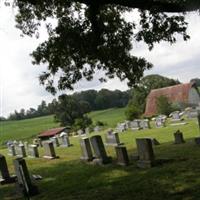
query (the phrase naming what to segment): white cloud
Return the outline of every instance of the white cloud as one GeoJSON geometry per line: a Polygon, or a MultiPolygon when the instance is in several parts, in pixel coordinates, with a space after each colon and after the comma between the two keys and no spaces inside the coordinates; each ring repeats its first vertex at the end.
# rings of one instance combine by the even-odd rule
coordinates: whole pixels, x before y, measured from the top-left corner
{"type": "MultiPolygon", "coordinates": [[[[31,65],[31,58],[29,55],[46,36],[44,32],[40,40],[26,37],[22,38],[20,36],[20,31],[14,27],[14,11],[9,8],[2,7],[0,10],[0,76],[1,104],[0,115],[7,115],[16,109],[24,108],[35,107],[43,100],[50,101],[55,97],[45,91],[44,87],[39,85],[38,77],[40,73],[44,68],[31,65]]],[[[190,21],[189,32],[191,39],[187,42],[179,41],[174,45],[172,46],[166,43],[162,43],[155,46],[153,50],[149,52],[146,45],[142,44],[134,44],[134,55],[146,57],[151,62],[154,64],[154,68],[144,74],[157,73],[174,78],[177,78],[185,83],[194,77],[200,77],[199,63],[200,63],[199,53],[200,45],[200,17],[194,13],[188,16],[189,23],[190,21]]],[[[111,80],[105,83],[100,83],[97,78],[90,82],[83,80],[75,85],[75,90],[77,91],[89,89],[96,89],[107,88],[112,90],[117,89],[125,90],[128,88],[125,82],[121,83],[117,78],[111,80]]]]}

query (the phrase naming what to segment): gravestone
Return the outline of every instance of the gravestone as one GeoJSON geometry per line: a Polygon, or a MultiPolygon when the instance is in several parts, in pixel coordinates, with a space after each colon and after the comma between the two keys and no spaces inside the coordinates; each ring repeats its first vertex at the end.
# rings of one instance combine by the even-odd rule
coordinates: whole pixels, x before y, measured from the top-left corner
{"type": "Polygon", "coordinates": [[[152,140],[148,138],[137,138],[136,141],[138,153],[139,159],[137,162],[137,166],[141,168],[148,168],[152,167],[155,163],[155,158],[153,149],[152,144],[152,140]]]}
{"type": "Polygon", "coordinates": [[[148,119],[143,119],[145,120],[140,120],[139,123],[140,128],[145,129],[150,129],[150,123],[148,119]]]}
{"type": "Polygon", "coordinates": [[[117,164],[124,166],[130,165],[129,164],[129,159],[127,151],[125,146],[116,146],[115,148],[117,159],[117,164]]]}
{"type": "Polygon", "coordinates": [[[28,142],[26,140],[24,143],[25,150],[28,151],[28,142]]]}
{"type": "Polygon", "coordinates": [[[181,130],[177,130],[174,134],[175,141],[174,144],[180,144],[185,143],[183,136],[183,133],[181,132],[179,131],[181,130]]]}
{"type": "Polygon", "coordinates": [[[29,145],[28,150],[28,154],[29,156],[34,158],[38,158],[39,156],[38,146],[36,145],[29,145]]]}
{"type": "Polygon", "coordinates": [[[59,147],[60,146],[59,142],[58,137],[52,137],[51,140],[53,143],[54,147],[59,147]]]}
{"type": "Polygon", "coordinates": [[[98,126],[94,127],[94,132],[98,132],[102,129],[98,126]]]}
{"type": "Polygon", "coordinates": [[[134,130],[132,131],[136,130],[140,130],[141,129],[140,125],[140,121],[138,120],[134,120],[130,122],[130,126],[131,130],[134,130]]]}
{"type": "Polygon", "coordinates": [[[25,195],[23,196],[33,196],[38,194],[39,192],[37,187],[32,183],[27,166],[25,160],[22,158],[18,158],[14,160],[14,164],[15,172],[17,176],[17,180],[20,191],[25,195]]]}
{"type": "Polygon", "coordinates": [[[116,130],[119,132],[121,132],[121,133],[127,130],[126,125],[125,123],[119,123],[117,126],[116,130]]]}
{"type": "Polygon", "coordinates": [[[92,136],[90,139],[94,152],[95,156],[95,159],[93,161],[94,163],[99,164],[106,164],[111,162],[111,157],[108,157],[103,143],[101,136],[97,135],[96,136],[92,136]]]}
{"type": "Polygon", "coordinates": [[[67,147],[71,146],[69,138],[66,134],[64,135],[63,135],[59,138],[61,138],[61,146],[66,147],[67,147]]]}
{"type": "Polygon", "coordinates": [[[93,159],[92,151],[91,148],[90,141],[88,137],[84,137],[86,138],[81,138],[80,140],[80,144],[82,153],[81,160],[88,161],[92,161],[93,159]]]}
{"type": "Polygon", "coordinates": [[[85,132],[81,129],[77,131],[78,135],[81,136],[85,134],[85,132]]]}
{"type": "Polygon", "coordinates": [[[171,117],[171,121],[174,122],[181,121],[180,112],[179,111],[176,111],[172,112],[169,116],[171,117]]]}
{"type": "Polygon", "coordinates": [[[158,117],[155,119],[155,124],[157,128],[160,128],[165,127],[165,119],[158,117]]]}
{"type": "Polygon", "coordinates": [[[13,144],[9,144],[11,145],[8,145],[8,155],[12,156],[16,156],[15,146],[13,144]]]}
{"type": "Polygon", "coordinates": [[[198,114],[198,111],[195,109],[191,108],[187,108],[185,111],[185,113],[188,119],[197,118],[198,114]]]}
{"type": "Polygon", "coordinates": [[[5,157],[5,155],[4,157],[1,153],[0,156],[0,171],[1,173],[0,182],[3,186],[3,184],[7,184],[16,182],[16,176],[10,176],[7,164],[5,157]]]}
{"type": "Polygon", "coordinates": [[[53,159],[57,158],[54,147],[53,142],[49,141],[45,142],[43,144],[45,155],[42,157],[49,159],[53,159]]]}
{"type": "Polygon", "coordinates": [[[27,156],[26,153],[25,146],[23,144],[19,144],[17,148],[17,156],[22,157],[26,157],[27,156]]]}
{"type": "Polygon", "coordinates": [[[107,133],[105,139],[106,145],[116,146],[120,145],[120,143],[119,136],[117,132],[113,132],[111,131],[107,133]]]}

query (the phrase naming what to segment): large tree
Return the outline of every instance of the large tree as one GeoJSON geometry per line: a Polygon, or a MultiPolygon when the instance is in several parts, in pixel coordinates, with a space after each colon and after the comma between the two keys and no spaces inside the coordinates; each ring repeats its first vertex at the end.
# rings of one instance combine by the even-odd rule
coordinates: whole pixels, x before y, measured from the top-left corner
{"type": "Polygon", "coordinates": [[[152,64],[148,62],[143,58],[137,57],[132,53],[134,41],[138,42],[143,41],[152,49],[155,43],[158,43],[163,40],[172,43],[176,42],[176,36],[178,32],[186,41],[189,37],[186,32],[187,26],[184,17],[186,11],[200,10],[200,0],[15,0],[15,4],[18,8],[18,13],[16,17],[17,27],[22,30],[23,34],[31,36],[35,35],[38,36],[38,28],[42,23],[46,24],[49,36],[48,40],[40,44],[36,50],[32,53],[34,64],[46,64],[48,68],[40,77],[41,83],[45,85],[47,90],[54,93],[56,88],[63,90],[66,89],[73,89],[74,84],[83,78],[91,80],[97,70],[102,70],[106,73],[99,79],[102,81],[116,76],[123,80],[127,79],[129,87],[133,85],[143,76],[144,70],[152,68],[152,64]],[[135,9],[138,9],[139,19],[133,17],[127,21],[126,15],[135,9]],[[52,24],[50,18],[54,19],[52,24]],[[56,84],[54,80],[58,80],[56,84]]]}

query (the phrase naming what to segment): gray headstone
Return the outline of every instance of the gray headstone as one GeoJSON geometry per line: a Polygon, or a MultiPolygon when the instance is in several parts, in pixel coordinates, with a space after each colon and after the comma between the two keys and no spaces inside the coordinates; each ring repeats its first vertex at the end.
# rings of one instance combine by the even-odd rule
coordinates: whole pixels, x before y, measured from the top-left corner
{"type": "Polygon", "coordinates": [[[110,162],[111,162],[111,157],[108,157],[103,143],[101,136],[97,135],[96,136],[92,136],[90,139],[94,152],[95,156],[94,163],[101,164],[106,164],[110,162]]]}
{"type": "Polygon", "coordinates": [[[108,132],[106,135],[105,139],[106,145],[116,146],[120,145],[120,142],[118,133],[114,132],[108,132]]]}
{"type": "Polygon", "coordinates": [[[29,156],[34,158],[38,158],[39,156],[38,146],[36,145],[29,145],[28,150],[28,154],[29,156]]]}
{"type": "Polygon", "coordinates": [[[27,156],[26,153],[25,146],[23,144],[19,144],[17,147],[16,152],[17,150],[17,156],[22,157],[26,157],[27,156]]]}
{"type": "Polygon", "coordinates": [[[16,182],[16,176],[10,176],[7,164],[5,157],[6,156],[4,156],[0,154],[0,170],[1,174],[0,181],[1,184],[7,184],[16,182]]]}
{"type": "Polygon", "coordinates": [[[137,166],[141,168],[149,168],[153,166],[155,162],[155,158],[153,149],[152,144],[152,140],[148,138],[137,138],[136,141],[138,153],[139,159],[137,162],[137,166]]]}
{"type": "Polygon", "coordinates": [[[19,188],[24,195],[27,196],[33,196],[38,194],[38,188],[34,185],[33,184],[31,180],[27,166],[25,160],[22,158],[18,158],[14,160],[14,164],[15,172],[17,176],[17,180],[19,187],[19,188]]]}
{"type": "Polygon", "coordinates": [[[57,137],[52,137],[51,140],[53,143],[54,147],[59,147],[60,146],[59,141],[57,137]]]}
{"type": "Polygon", "coordinates": [[[16,156],[15,146],[13,144],[9,144],[11,145],[8,145],[8,155],[12,156],[16,156]]]}
{"type": "Polygon", "coordinates": [[[141,129],[140,125],[140,121],[138,120],[133,120],[135,121],[131,121],[130,124],[130,128],[133,130],[137,130],[141,129]]]}
{"type": "Polygon", "coordinates": [[[125,146],[116,146],[115,148],[117,159],[117,164],[124,166],[130,165],[129,164],[129,159],[127,151],[125,146]]]}
{"type": "Polygon", "coordinates": [[[91,147],[89,138],[85,137],[86,138],[81,138],[80,141],[80,143],[82,154],[81,160],[88,161],[92,161],[93,159],[93,157],[91,147]]]}
{"type": "Polygon", "coordinates": [[[67,135],[63,135],[59,138],[61,138],[61,146],[66,147],[67,147],[71,146],[69,138],[67,135]]]}
{"type": "Polygon", "coordinates": [[[179,111],[175,111],[170,114],[171,120],[173,122],[181,121],[180,112],[179,111]]]}
{"type": "Polygon", "coordinates": [[[174,134],[175,142],[174,143],[176,144],[180,144],[185,143],[183,136],[183,133],[178,130],[178,132],[177,130],[174,134]]]}
{"type": "Polygon", "coordinates": [[[165,119],[159,117],[155,119],[155,124],[157,128],[165,127],[165,119]]]}
{"type": "Polygon", "coordinates": [[[150,123],[148,119],[143,119],[145,120],[140,120],[139,122],[140,128],[145,129],[150,129],[150,123]]]}
{"type": "Polygon", "coordinates": [[[45,153],[44,158],[50,159],[54,159],[57,158],[54,147],[53,142],[49,141],[45,142],[44,141],[43,145],[45,153]]]}

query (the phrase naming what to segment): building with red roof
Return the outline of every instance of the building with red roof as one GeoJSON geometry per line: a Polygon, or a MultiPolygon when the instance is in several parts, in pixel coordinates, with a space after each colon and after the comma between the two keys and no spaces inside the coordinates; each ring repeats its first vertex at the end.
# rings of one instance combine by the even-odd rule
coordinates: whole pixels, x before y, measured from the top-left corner
{"type": "Polygon", "coordinates": [[[183,103],[189,106],[198,106],[200,103],[200,94],[197,87],[195,83],[186,83],[184,84],[180,84],[173,86],[157,89],[153,89],[147,97],[145,113],[144,115],[149,117],[157,114],[157,109],[156,102],[158,97],[162,96],[166,96],[171,103],[183,103]]]}
{"type": "Polygon", "coordinates": [[[66,132],[67,130],[67,128],[65,127],[60,127],[58,128],[50,129],[40,133],[38,136],[39,138],[43,139],[47,139],[51,137],[53,137],[63,132],[66,132]]]}

